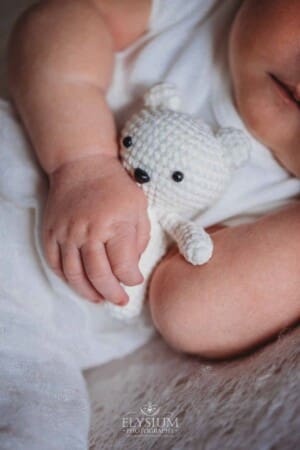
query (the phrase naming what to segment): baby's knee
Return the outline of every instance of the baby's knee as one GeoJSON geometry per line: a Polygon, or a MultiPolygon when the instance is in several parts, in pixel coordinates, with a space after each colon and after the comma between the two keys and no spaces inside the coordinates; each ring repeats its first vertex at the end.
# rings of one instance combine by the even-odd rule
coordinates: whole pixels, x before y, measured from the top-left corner
{"type": "MultiPolygon", "coordinates": [[[[222,308],[218,308],[217,304],[222,300],[215,297],[207,282],[201,283],[201,276],[199,276],[199,282],[195,284],[193,277],[187,276],[186,267],[189,272],[191,268],[178,254],[163,261],[154,272],[150,287],[149,298],[150,308],[154,324],[162,336],[170,346],[179,351],[213,359],[219,359],[236,356],[245,350],[246,346],[242,334],[242,327],[232,327],[232,323],[226,315],[222,316],[222,308]]],[[[191,270],[199,270],[200,268],[191,270]]]]}

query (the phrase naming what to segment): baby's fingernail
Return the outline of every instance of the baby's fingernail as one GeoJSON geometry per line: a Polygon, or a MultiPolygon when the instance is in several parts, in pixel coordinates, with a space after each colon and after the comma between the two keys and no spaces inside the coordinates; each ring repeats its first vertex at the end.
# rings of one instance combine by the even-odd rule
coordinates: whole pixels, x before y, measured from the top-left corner
{"type": "Polygon", "coordinates": [[[139,279],[138,283],[142,283],[144,281],[144,277],[140,271],[139,274],[139,279]]]}
{"type": "Polygon", "coordinates": [[[120,301],[118,304],[118,306],[125,306],[127,303],[127,301],[120,301]]]}
{"type": "Polygon", "coordinates": [[[128,299],[123,299],[117,303],[119,306],[124,306],[128,303],[128,299]]]}

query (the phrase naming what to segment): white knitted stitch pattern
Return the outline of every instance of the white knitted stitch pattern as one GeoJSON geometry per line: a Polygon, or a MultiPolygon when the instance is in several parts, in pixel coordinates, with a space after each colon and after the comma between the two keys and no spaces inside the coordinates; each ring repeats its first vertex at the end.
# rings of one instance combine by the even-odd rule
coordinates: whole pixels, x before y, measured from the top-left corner
{"type": "MultiPolygon", "coordinates": [[[[156,218],[161,224],[161,233],[166,232],[176,242],[181,253],[191,264],[203,264],[209,260],[213,251],[213,243],[205,231],[192,222],[192,218],[213,205],[221,196],[230,183],[233,173],[247,159],[249,152],[249,141],[242,131],[229,128],[220,130],[215,134],[204,122],[178,110],[180,103],[180,97],[175,87],[169,84],[160,84],[153,87],[145,96],[145,106],[128,120],[121,134],[121,157],[124,166],[134,179],[137,169],[147,175],[147,181],[140,184],[147,196],[150,210],[155,211],[156,218]]],[[[144,298],[130,298],[129,304],[124,307],[106,304],[112,314],[120,318],[131,318],[141,311],[144,298]]],[[[149,257],[153,262],[153,252],[160,256],[167,250],[152,244],[151,253],[148,246],[143,255],[144,263],[149,257]]],[[[151,270],[143,272],[146,284],[153,268],[151,263],[151,270]]],[[[156,236],[160,245],[164,241],[156,236]]],[[[155,239],[152,235],[151,240],[155,239]]]]}
{"type": "Polygon", "coordinates": [[[189,262],[194,265],[198,265],[206,263],[211,258],[213,250],[213,244],[209,235],[200,227],[192,221],[183,220],[175,214],[170,214],[166,216],[162,216],[161,221],[163,226],[168,232],[171,237],[176,241],[179,251],[185,258],[189,262]]]}
{"type": "Polygon", "coordinates": [[[186,114],[162,109],[163,108],[150,108],[137,115],[128,123],[123,132],[123,136],[131,136],[133,143],[132,147],[128,149],[123,147],[121,154],[125,168],[129,171],[137,167],[146,171],[149,175],[151,182],[143,185],[150,205],[163,210],[172,210],[189,215],[192,211],[204,209],[218,199],[224,190],[224,186],[229,184],[231,177],[231,168],[224,159],[220,144],[208,129],[199,122],[186,114]],[[185,175],[181,183],[174,182],[172,176],[175,171],[180,171],[185,175]]]}

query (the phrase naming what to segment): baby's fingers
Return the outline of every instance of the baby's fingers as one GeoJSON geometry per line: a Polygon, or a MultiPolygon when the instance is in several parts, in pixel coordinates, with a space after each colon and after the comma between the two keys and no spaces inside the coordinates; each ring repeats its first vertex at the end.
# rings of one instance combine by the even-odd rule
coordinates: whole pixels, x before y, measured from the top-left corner
{"type": "Polygon", "coordinates": [[[44,251],[47,262],[50,267],[55,273],[59,277],[64,279],[64,274],[62,268],[61,255],[59,245],[55,239],[50,238],[44,235],[43,239],[44,251]]]}
{"type": "Polygon", "coordinates": [[[104,299],[91,284],[87,278],[84,271],[79,250],[75,244],[67,243],[61,245],[62,262],[64,275],[66,280],[73,289],[79,294],[83,297],[93,302],[99,302],[104,299]]]}
{"type": "Polygon", "coordinates": [[[112,272],[106,253],[104,245],[100,242],[90,242],[85,244],[81,248],[81,253],[84,265],[85,271],[90,282],[101,295],[107,300],[117,304],[124,304],[128,301],[128,297],[121,285],[112,272]]]}
{"type": "Polygon", "coordinates": [[[137,237],[135,227],[132,227],[123,232],[118,233],[106,243],[106,252],[113,272],[120,282],[121,282],[128,286],[132,286],[140,283],[144,280],[138,266],[139,256],[137,245],[137,237]]]}

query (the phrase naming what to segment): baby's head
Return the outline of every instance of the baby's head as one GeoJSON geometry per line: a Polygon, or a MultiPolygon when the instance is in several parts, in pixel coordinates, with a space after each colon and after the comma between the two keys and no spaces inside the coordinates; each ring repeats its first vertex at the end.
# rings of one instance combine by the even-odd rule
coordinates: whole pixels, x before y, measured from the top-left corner
{"type": "Polygon", "coordinates": [[[234,20],[231,32],[229,50],[231,74],[233,81],[235,101],[240,114],[245,124],[253,135],[265,145],[271,149],[281,164],[294,174],[300,176],[300,0],[244,0],[234,20]]]}

